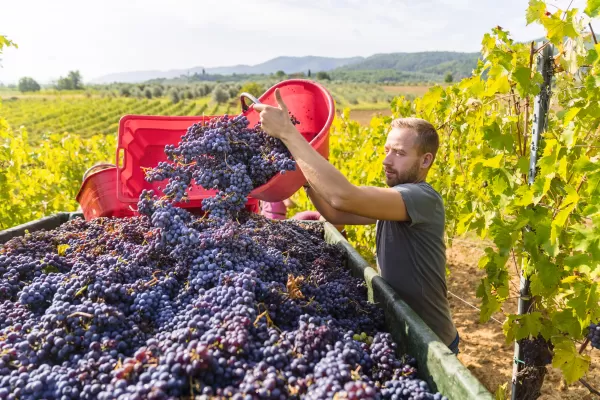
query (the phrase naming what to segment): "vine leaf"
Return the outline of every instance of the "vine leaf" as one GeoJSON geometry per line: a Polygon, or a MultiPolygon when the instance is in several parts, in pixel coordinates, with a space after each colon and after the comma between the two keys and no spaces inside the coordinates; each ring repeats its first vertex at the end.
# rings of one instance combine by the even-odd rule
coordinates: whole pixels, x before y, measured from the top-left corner
{"type": "Polygon", "coordinates": [[[591,360],[588,355],[581,354],[577,351],[574,343],[568,338],[560,336],[552,337],[552,342],[554,346],[554,355],[552,363],[553,367],[561,369],[564,377],[568,384],[570,384],[580,379],[589,368],[591,360]]]}
{"type": "Polygon", "coordinates": [[[587,0],[587,5],[584,11],[588,16],[593,17],[598,16],[600,13],[600,0],[587,0]]]}
{"type": "Polygon", "coordinates": [[[529,0],[529,6],[526,12],[526,21],[527,25],[540,20],[544,15],[546,11],[546,4],[541,0],[529,0]]]}

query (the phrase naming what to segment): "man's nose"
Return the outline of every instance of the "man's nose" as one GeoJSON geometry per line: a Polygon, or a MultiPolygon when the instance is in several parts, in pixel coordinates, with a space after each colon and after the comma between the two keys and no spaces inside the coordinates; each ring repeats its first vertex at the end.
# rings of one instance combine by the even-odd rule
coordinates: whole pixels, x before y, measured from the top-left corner
{"type": "Polygon", "coordinates": [[[383,161],[383,165],[385,166],[389,166],[392,165],[390,158],[390,155],[388,154],[384,157],[383,161]]]}

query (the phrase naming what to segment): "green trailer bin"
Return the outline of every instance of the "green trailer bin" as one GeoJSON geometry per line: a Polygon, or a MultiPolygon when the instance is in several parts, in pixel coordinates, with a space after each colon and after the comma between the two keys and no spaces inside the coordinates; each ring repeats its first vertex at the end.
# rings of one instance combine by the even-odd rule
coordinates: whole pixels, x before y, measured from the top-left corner
{"type": "MultiPolygon", "coordinates": [[[[369,299],[385,311],[386,327],[398,345],[398,352],[409,354],[416,358],[418,372],[421,378],[427,381],[433,392],[439,391],[450,400],[493,400],[493,396],[471,373],[424,322],[370,266],[346,240],[333,225],[324,222],[325,240],[329,243],[334,244],[346,254],[347,266],[353,275],[364,280],[367,285],[369,299]]],[[[62,212],[5,230],[0,232],[0,245],[14,237],[40,230],[51,230],[74,218],[83,217],[81,213],[62,212]]],[[[308,222],[304,223],[323,223],[323,222],[308,222]]]]}

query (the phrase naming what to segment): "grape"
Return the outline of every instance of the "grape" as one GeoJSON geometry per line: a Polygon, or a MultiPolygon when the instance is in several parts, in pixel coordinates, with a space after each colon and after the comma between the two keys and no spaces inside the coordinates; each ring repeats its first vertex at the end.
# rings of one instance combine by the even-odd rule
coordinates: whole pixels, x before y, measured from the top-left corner
{"type": "Polygon", "coordinates": [[[591,323],[588,332],[587,337],[590,341],[590,343],[593,348],[600,349],[600,323],[597,324],[591,323]]]}
{"type": "Polygon", "coordinates": [[[248,194],[276,174],[296,167],[282,142],[263,134],[259,126],[250,129],[244,117],[225,117],[189,127],[178,146],[165,146],[167,160],[146,173],[150,181],[166,181],[163,199],[151,191],[141,192],[137,216],[122,218],[73,219],[54,229],[15,237],[0,248],[0,399],[162,399],[191,397],[286,399],[360,399],[443,399],[440,393],[431,393],[426,383],[416,378],[415,358],[399,355],[390,334],[384,331],[382,310],[367,301],[367,287],[344,267],[345,258],[340,248],[325,243],[323,227],[307,225],[298,221],[272,221],[243,210],[248,194]],[[202,204],[207,215],[199,216],[174,205],[185,198],[192,181],[219,192],[202,204]]]}

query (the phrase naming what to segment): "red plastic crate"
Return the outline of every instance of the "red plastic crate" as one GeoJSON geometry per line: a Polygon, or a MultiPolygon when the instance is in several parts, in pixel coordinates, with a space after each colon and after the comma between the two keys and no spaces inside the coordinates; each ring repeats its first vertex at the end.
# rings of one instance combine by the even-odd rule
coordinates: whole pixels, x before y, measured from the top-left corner
{"type": "MultiPolygon", "coordinates": [[[[158,188],[164,186],[167,181],[150,183],[145,180],[144,168],[152,168],[162,161],[167,161],[163,148],[168,144],[177,145],[189,126],[197,122],[208,121],[216,116],[157,116],[127,115],[121,118],[119,126],[117,156],[117,196],[120,201],[126,203],[137,203],[141,190],[154,190],[159,196],[164,193],[158,188]]],[[[272,87],[258,99],[263,103],[277,106],[274,91],[278,87],[289,110],[300,122],[296,127],[311,144],[323,157],[328,158],[329,152],[329,130],[335,114],[333,99],[328,91],[317,83],[307,80],[286,80],[272,87]]],[[[299,168],[295,171],[289,171],[284,174],[278,174],[265,184],[254,189],[249,195],[249,202],[260,200],[271,202],[283,201],[302,187],[306,180],[299,168]]],[[[201,201],[205,198],[214,196],[215,190],[206,190],[195,184],[187,191],[190,201],[176,204],[187,209],[200,207],[201,201]]],[[[259,113],[251,108],[244,113],[252,126],[259,121],[259,113]]]]}
{"type": "Polygon", "coordinates": [[[116,166],[108,164],[101,164],[91,167],[84,175],[83,180],[79,191],[76,198],[81,207],[85,219],[89,220],[100,217],[130,217],[137,213],[129,207],[132,205],[119,201],[117,194],[117,170],[116,166]]]}
{"type": "MultiPolygon", "coordinates": [[[[128,217],[139,215],[137,211],[137,204],[125,203],[120,201],[117,196],[117,170],[116,166],[108,164],[100,164],[90,168],[84,175],[82,184],[76,198],[79,203],[85,219],[89,220],[100,217],[115,217],[119,218],[128,217]]],[[[250,198],[247,202],[245,208],[252,213],[260,213],[259,200],[250,198]]],[[[204,213],[200,207],[188,209],[192,214],[201,215],[204,213]]]]}

